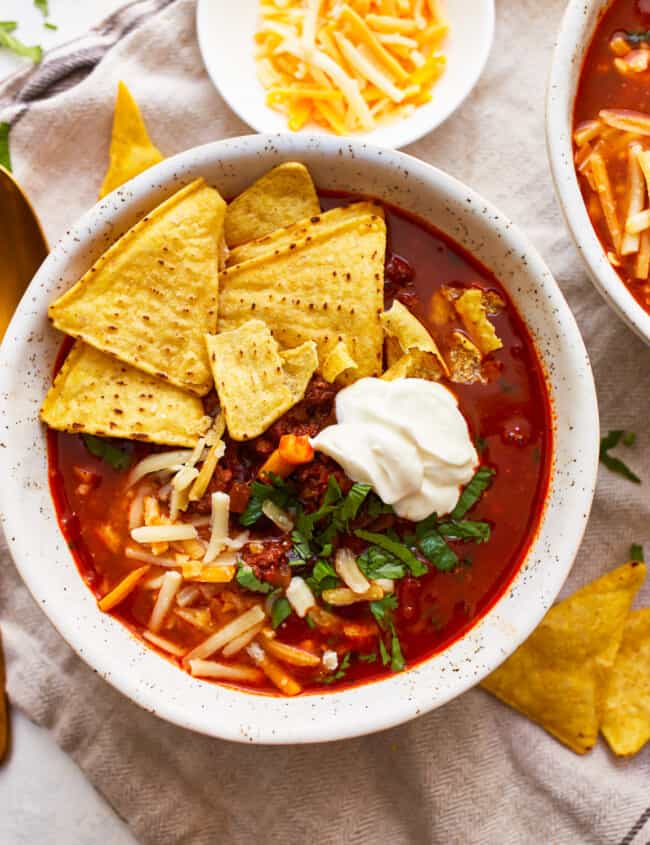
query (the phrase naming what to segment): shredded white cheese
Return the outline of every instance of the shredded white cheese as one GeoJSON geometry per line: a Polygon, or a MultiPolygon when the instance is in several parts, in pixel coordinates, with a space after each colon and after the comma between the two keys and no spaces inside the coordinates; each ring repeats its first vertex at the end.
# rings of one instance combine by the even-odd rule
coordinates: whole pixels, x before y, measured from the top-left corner
{"type": "Polygon", "coordinates": [[[182,575],[175,571],[169,571],[164,574],[162,584],[152,611],[148,626],[149,630],[155,633],[159,633],[165,618],[171,607],[183,581],[182,575]]]}
{"type": "Polygon", "coordinates": [[[385,593],[390,593],[394,592],[394,582],[392,579],[382,578],[378,578],[380,579],[375,579],[372,583],[382,588],[385,593]]]}
{"type": "Polygon", "coordinates": [[[177,469],[185,463],[192,455],[192,450],[177,450],[149,455],[137,464],[132,470],[129,477],[129,487],[135,484],[146,475],[163,470],[168,470],[177,469]]]}
{"type": "Polygon", "coordinates": [[[131,536],[134,541],[141,544],[148,544],[162,542],[169,542],[196,539],[198,535],[196,528],[192,525],[186,524],[177,524],[173,525],[157,525],[143,526],[136,528],[131,531],[131,536]]]}
{"type": "Polygon", "coordinates": [[[240,636],[254,626],[265,619],[265,614],[260,604],[256,605],[217,631],[196,647],[186,656],[186,660],[201,659],[208,657],[232,640],[240,636]]]}
{"type": "Polygon", "coordinates": [[[294,576],[286,590],[286,597],[295,612],[300,618],[304,618],[308,610],[315,605],[315,599],[313,594],[306,582],[299,576],[294,576]]]}
{"type": "Polygon", "coordinates": [[[227,544],[229,528],[229,519],[230,499],[229,495],[222,492],[217,492],[212,494],[211,499],[211,534],[208,546],[204,558],[204,563],[209,563],[216,559],[219,554],[226,548],[227,544]]]}

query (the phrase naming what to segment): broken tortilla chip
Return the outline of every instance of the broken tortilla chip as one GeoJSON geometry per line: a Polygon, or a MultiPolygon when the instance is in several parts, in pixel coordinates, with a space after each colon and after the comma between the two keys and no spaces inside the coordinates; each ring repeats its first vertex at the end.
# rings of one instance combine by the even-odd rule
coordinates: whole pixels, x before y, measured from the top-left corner
{"type": "Polygon", "coordinates": [[[286,350],[282,357],[277,343],[267,326],[260,320],[251,320],[238,328],[205,337],[214,376],[215,386],[230,436],[235,440],[244,441],[260,435],[277,419],[301,399],[317,363],[315,344],[306,343],[294,350],[286,350]]]}
{"type": "Polygon", "coordinates": [[[295,348],[281,351],[280,356],[283,362],[283,366],[286,382],[291,392],[292,396],[297,397],[295,401],[302,399],[310,380],[318,366],[318,360],[317,347],[314,341],[308,341],[295,348]]]}
{"type": "Polygon", "coordinates": [[[630,612],[626,621],[621,644],[604,692],[601,730],[612,750],[618,755],[632,755],[639,751],[650,738],[650,608],[630,612]]]}
{"type": "Polygon", "coordinates": [[[229,267],[258,257],[264,254],[273,253],[287,248],[294,249],[290,244],[295,244],[329,227],[335,228],[352,220],[358,219],[368,215],[383,213],[380,206],[370,201],[362,201],[342,207],[336,207],[327,211],[299,221],[289,226],[275,230],[263,237],[246,243],[229,252],[227,262],[229,267]]]}
{"type": "Polygon", "coordinates": [[[484,292],[477,288],[470,288],[455,300],[454,304],[466,330],[483,355],[500,349],[503,345],[487,315],[486,301],[484,297],[484,292]]]}
{"type": "Polygon", "coordinates": [[[50,306],[48,314],[55,326],[64,332],[148,373],[199,395],[207,394],[213,384],[204,339],[205,333],[214,332],[217,324],[219,241],[226,205],[218,193],[198,179],[180,190],[143,218],[105,252],[74,286],[50,306]]]}
{"type": "Polygon", "coordinates": [[[99,192],[99,198],[101,198],[150,167],[162,161],[164,157],[150,139],[138,106],[126,85],[120,80],[118,87],[113,122],[109,155],[109,167],[99,192]]]}
{"type": "Polygon", "coordinates": [[[69,432],[144,441],[171,446],[194,447],[200,436],[210,426],[210,418],[205,416],[201,400],[168,383],[156,379],[77,340],[68,355],[45,399],[40,414],[42,420],[51,428],[69,432]]]}
{"type": "Polygon", "coordinates": [[[431,353],[437,358],[444,374],[448,373],[447,366],[435,342],[426,328],[403,304],[396,299],[389,310],[382,313],[381,318],[383,329],[387,339],[387,361],[391,368],[402,356],[412,350],[418,350],[431,353]]]}
{"type": "Polygon", "coordinates": [[[483,382],[485,381],[482,372],[482,356],[480,351],[470,339],[461,331],[452,331],[447,343],[447,349],[450,378],[452,382],[469,384],[483,382]]]}
{"type": "Polygon", "coordinates": [[[431,352],[413,349],[400,358],[380,377],[384,380],[390,381],[402,378],[417,378],[434,381],[440,380],[445,374],[438,358],[431,352]]]}
{"type": "Polygon", "coordinates": [[[501,666],[481,683],[485,689],[538,724],[577,753],[582,754],[590,750],[597,741],[600,719],[600,705],[607,673],[613,665],[622,639],[624,627],[632,602],[645,577],[646,569],[641,562],[630,562],[603,576],[550,609],[536,630],[501,666]]]}
{"type": "Polygon", "coordinates": [[[357,365],[349,352],[346,343],[340,340],[325,358],[323,362],[322,371],[323,378],[328,382],[332,383],[342,374],[347,371],[357,369],[357,365]]]}
{"type": "Polygon", "coordinates": [[[219,331],[230,331],[256,316],[272,327],[275,338],[285,348],[295,347],[311,339],[317,343],[320,367],[338,342],[344,342],[358,369],[343,373],[340,380],[346,383],[357,378],[381,374],[382,334],[379,316],[383,302],[383,274],[386,234],[384,218],[373,205],[373,213],[345,219],[325,228],[310,222],[307,235],[300,240],[226,269],[221,276],[219,331]]]}
{"type": "Polygon", "coordinates": [[[288,226],[302,219],[320,214],[320,204],[309,172],[303,164],[296,162],[284,162],[265,174],[235,198],[228,206],[225,223],[225,234],[228,247],[233,248],[247,242],[261,238],[274,230],[288,226]]]}

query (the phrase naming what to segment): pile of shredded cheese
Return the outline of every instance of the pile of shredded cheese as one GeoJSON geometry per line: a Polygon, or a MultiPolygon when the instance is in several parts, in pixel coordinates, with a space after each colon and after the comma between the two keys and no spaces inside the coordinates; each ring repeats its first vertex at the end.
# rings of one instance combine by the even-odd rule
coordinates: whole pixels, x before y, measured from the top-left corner
{"type": "Polygon", "coordinates": [[[432,100],[431,88],[444,71],[446,59],[440,48],[448,31],[438,0],[301,0],[262,0],[260,7],[260,25],[255,37],[258,78],[267,91],[267,105],[287,115],[289,129],[296,131],[312,121],[340,135],[371,130],[379,125],[410,114],[415,108],[432,100]]]}

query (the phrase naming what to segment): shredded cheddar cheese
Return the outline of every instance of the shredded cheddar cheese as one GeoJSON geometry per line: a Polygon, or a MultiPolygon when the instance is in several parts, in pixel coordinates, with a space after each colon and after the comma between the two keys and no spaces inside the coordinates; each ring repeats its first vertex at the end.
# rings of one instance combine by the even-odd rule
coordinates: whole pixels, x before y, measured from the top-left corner
{"type": "Polygon", "coordinates": [[[296,132],[311,121],[337,134],[371,130],[379,125],[406,115],[431,99],[431,89],[444,71],[446,59],[441,47],[448,31],[438,0],[347,0],[261,0],[259,28],[255,36],[258,78],[267,91],[267,104],[286,116],[289,129],[296,132]]]}

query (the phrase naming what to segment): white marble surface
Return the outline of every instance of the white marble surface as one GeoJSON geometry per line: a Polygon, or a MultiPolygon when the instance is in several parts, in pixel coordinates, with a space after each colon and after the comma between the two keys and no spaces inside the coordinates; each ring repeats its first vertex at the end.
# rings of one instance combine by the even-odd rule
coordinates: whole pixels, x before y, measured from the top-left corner
{"type": "MultiPolygon", "coordinates": [[[[136,841],[123,823],[96,792],[73,762],[59,749],[46,732],[35,726],[19,713],[12,712],[13,740],[11,754],[0,770],[0,844],[10,845],[136,845],[136,841]]],[[[50,30],[43,27],[44,18],[29,0],[1,0],[0,17],[4,20],[15,20],[20,24],[15,33],[25,44],[39,43],[46,49],[74,38],[123,4],[123,0],[50,0],[50,21],[58,26],[58,30],[50,30]]],[[[27,60],[15,56],[5,50],[0,50],[0,79],[28,64],[27,60]]]]}

